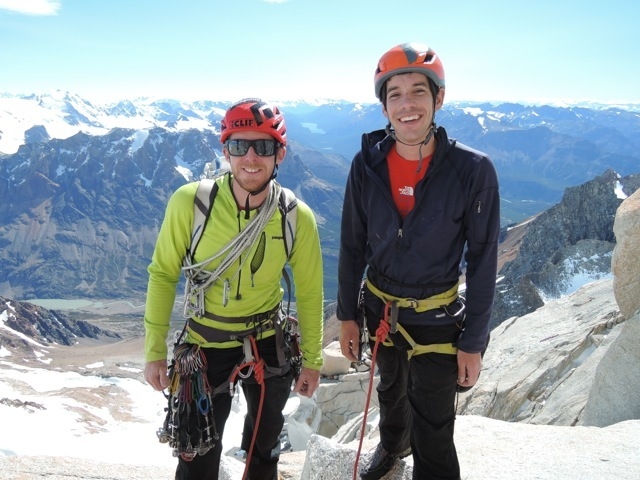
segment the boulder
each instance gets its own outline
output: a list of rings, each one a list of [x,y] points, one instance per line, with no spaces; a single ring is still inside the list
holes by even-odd
[[[551,302],[527,315],[506,320],[492,331],[490,344],[484,358],[482,371],[476,387],[460,397],[458,412],[471,415],[479,415],[512,422],[573,426],[583,424],[583,415],[588,396],[601,388],[595,381],[598,365],[613,349],[617,338],[624,333],[622,327],[624,320],[617,307],[613,294],[612,278],[587,284],[573,294]],[[611,356],[611,367],[626,371],[633,366],[623,364],[629,359]],[[616,381],[620,394],[635,396],[632,383],[628,388]],[[608,408],[600,403],[600,407]]]
[[[596,367],[595,374],[584,409],[582,424],[602,427],[631,419],[640,419],[640,376],[637,369],[640,364],[640,312],[625,322],[620,333],[606,352]]]
[[[629,318],[640,309],[640,189],[624,200],[617,210],[613,228],[616,239],[616,245],[614,249],[611,264],[612,271],[614,275],[614,294],[619,307],[625,318]]]
[[[502,480],[525,479],[548,480],[583,480],[587,478],[602,480],[637,480],[640,476],[640,458],[636,451],[640,436],[640,420],[629,420],[604,428],[580,426],[574,427],[545,426],[506,422],[482,417],[462,415],[458,417],[456,425],[456,444],[459,456],[462,477],[466,480]],[[357,441],[342,445],[330,439],[314,435],[309,442],[305,463],[300,478],[306,480],[351,479],[359,446],[358,470],[368,463],[377,441],[366,440],[361,447]],[[412,480],[412,457],[397,461],[384,480]]]
[[[349,372],[353,363],[342,355],[339,341],[333,341],[323,349],[323,365],[320,373],[325,377],[330,377],[345,374]]]
[[[298,407],[288,416],[287,423],[287,432],[290,444],[293,451],[301,451],[306,450],[308,442],[312,434],[317,433],[322,417],[322,413],[317,404],[314,398],[299,396],[300,401]]]

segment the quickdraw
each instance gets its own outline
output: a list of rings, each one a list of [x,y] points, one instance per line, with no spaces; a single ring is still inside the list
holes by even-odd
[[[364,291],[367,284],[363,278],[359,292],[357,309],[356,322],[359,328],[359,340],[357,360],[359,364],[364,363],[365,351],[369,346],[369,337],[367,329],[365,308]]]
[[[177,345],[174,349],[174,357],[169,368],[170,383],[169,388],[169,393],[164,395],[168,401],[167,413],[163,425],[157,432],[158,439],[162,443],[168,443],[171,448],[174,457],[179,457],[186,461],[191,461],[197,455],[203,455],[216,445],[219,438],[215,425],[212,407],[212,390],[206,377],[207,363],[204,353],[198,345],[183,343]]]

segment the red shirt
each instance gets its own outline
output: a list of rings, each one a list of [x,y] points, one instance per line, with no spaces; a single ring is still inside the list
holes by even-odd
[[[413,208],[415,204],[415,200],[414,193],[416,184],[423,178],[428,168],[432,155],[423,158],[421,169],[417,171],[419,163],[417,160],[408,160],[400,156],[397,152],[393,147],[387,155],[387,162],[390,180],[392,196],[397,209],[403,220]]]

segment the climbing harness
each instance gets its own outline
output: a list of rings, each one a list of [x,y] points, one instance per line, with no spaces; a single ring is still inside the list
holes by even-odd
[[[402,298],[393,296],[381,291],[367,278],[366,286],[372,293],[385,302],[392,302],[395,307],[412,308],[419,313],[448,306],[458,298],[458,282],[445,292],[424,299]]]
[[[162,428],[157,431],[157,435],[161,443],[169,443],[174,457],[179,457],[186,461],[191,461],[197,455],[204,455],[217,444],[219,436],[216,430],[212,408],[212,390],[206,377],[207,363],[204,353],[198,345],[184,343],[180,344],[178,340],[174,349],[174,357],[169,368],[170,384],[168,389],[169,393],[165,395],[168,401],[165,420]]]
[[[261,339],[275,336],[275,340],[278,362],[277,366],[266,366],[266,378],[273,376],[282,376],[292,369],[297,380],[302,364],[302,357],[299,345],[299,328],[297,319],[291,315],[286,315],[279,303],[276,307],[266,312],[246,317],[224,317],[208,313],[205,317],[229,324],[244,324],[248,328],[238,331],[222,330],[199,322],[193,318],[187,320],[186,324],[191,338],[190,341],[202,343],[210,343],[219,348],[228,348],[245,344],[246,338],[251,337]],[[218,386],[213,389],[214,395],[226,390],[226,381],[224,387]]]
[[[465,302],[458,294],[458,283],[446,291],[425,299],[401,298],[386,294],[374,286],[367,278],[361,286],[358,309],[358,316],[363,315],[362,319],[357,318],[357,322],[362,322],[361,332],[366,329],[366,318],[364,318],[364,300],[363,293],[364,287],[368,288],[372,293],[385,302],[383,312],[383,316],[374,335],[368,338],[375,343],[372,352],[369,383],[362,424],[359,443],[353,473],[353,480],[357,479],[358,464],[365,432],[366,423],[375,375],[375,366],[379,344],[389,347],[394,345],[392,340],[388,338],[389,334],[400,333],[410,347],[407,353],[409,359],[414,355],[430,353],[448,354],[457,355],[457,346],[453,343],[421,345],[416,343],[398,321],[398,308],[412,308],[419,312],[441,308],[449,317],[458,318],[457,324],[463,331]],[[454,302],[458,305],[456,310],[453,306]]]

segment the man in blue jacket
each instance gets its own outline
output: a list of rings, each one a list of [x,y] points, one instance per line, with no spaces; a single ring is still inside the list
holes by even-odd
[[[460,469],[453,438],[456,393],[474,386],[481,371],[482,353],[488,344],[488,327],[495,289],[500,212],[497,174],[491,160],[484,154],[448,138],[445,129],[435,125],[435,112],[442,107],[445,90],[444,68],[438,55],[425,44],[398,44],[380,58],[374,77],[376,95],[389,122],[387,128],[362,135],[362,149],[354,156],[346,186],[342,216],[337,317],[341,322],[340,342],[343,355],[355,362],[359,357],[360,324],[366,324],[380,377],[377,389],[380,408],[380,441],[370,463],[359,473],[363,480],[380,479],[391,469],[396,459],[413,453],[413,479],[460,479]]]

